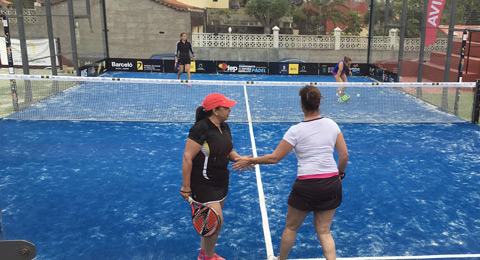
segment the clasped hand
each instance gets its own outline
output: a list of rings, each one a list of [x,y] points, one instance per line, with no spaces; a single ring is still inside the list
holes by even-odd
[[[255,169],[255,166],[251,163],[252,155],[247,155],[249,156],[244,156],[236,158],[234,158],[235,163],[232,165],[232,169],[235,171],[239,171],[241,173],[242,171],[246,171]]]

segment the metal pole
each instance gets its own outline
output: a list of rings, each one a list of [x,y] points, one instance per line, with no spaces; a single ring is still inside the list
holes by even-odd
[[[458,76],[457,80],[458,82],[462,82],[462,77],[464,64],[465,52],[468,30],[465,29],[463,32],[462,39],[462,43],[460,55],[460,62],[458,68]]]
[[[400,38],[399,48],[398,65],[398,71],[397,69],[398,76],[397,78],[398,82],[402,82],[401,78],[403,67],[404,47],[404,42],[406,29],[407,19],[407,10],[408,0],[403,0],[402,7],[402,15],[401,19]]]
[[[11,40],[10,36],[8,19],[6,15],[2,14],[0,16],[3,20],[4,31],[5,35],[4,34],[6,49],[7,57],[9,70],[9,74],[15,74],[13,60],[13,56],[11,46]],[[12,100],[15,112],[19,110],[18,102],[17,89],[16,81],[13,79],[11,79],[10,82],[11,91],[12,95]]]
[[[451,7],[450,18],[449,27],[448,42],[446,58],[445,66],[444,81],[444,82],[448,82],[449,80],[451,58],[452,52],[453,41],[455,22],[456,16],[457,0],[452,0]]]
[[[449,82],[450,78],[450,71],[451,67],[450,67],[452,52],[453,41],[455,22],[456,16],[457,0],[452,0],[451,7],[449,27],[448,42],[446,57],[444,75],[444,82]],[[441,107],[445,110],[449,109],[448,108],[448,88],[443,88],[442,90],[442,94]]]
[[[371,44],[374,33],[374,23],[373,25],[374,18],[374,0],[371,0],[370,5],[370,10],[369,29],[368,37],[367,58],[367,64],[370,64],[371,58]]]
[[[109,52],[108,35],[107,18],[106,11],[106,7],[105,0],[101,0],[100,7],[102,15],[101,13],[102,20],[101,18],[103,35],[104,49],[104,58],[109,58]]]
[[[51,13],[51,4],[50,0],[45,0],[46,16],[47,28],[49,43],[50,55],[52,70],[52,75],[58,75],[57,71],[57,67],[56,58],[57,58],[55,50],[55,45],[53,31],[53,25]]]
[[[426,34],[426,30],[428,14],[428,5],[429,1],[428,0],[424,0],[424,5],[422,21],[421,30],[420,50],[419,57],[419,65],[417,78],[417,82],[422,82],[423,80],[423,73],[424,53]],[[417,87],[417,96],[419,93],[421,97],[421,89]]]
[[[465,52],[467,37],[468,30],[464,30],[462,38],[462,46],[460,56],[460,63],[458,69],[458,82],[462,82],[462,76],[464,64]],[[459,102],[461,92],[459,87],[457,87],[456,90],[455,94],[454,109],[454,114],[457,115],[458,115]]]
[[[22,65],[24,74],[30,75],[29,74],[28,54],[27,47],[25,34],[24,25],[23,8],[20,1],[16,4],[16,8],[17,16],[18,16],[17,20],[19,35],[21,52],[22,60]]]
[[[79,65],[78,59],[77,46],[75,32],[75,24],[74,11],[73,0],[68,0],[68,12],[69,16],[70,34],[71,38],[72,56],[72,60],[73,66],[77,76],[80,76]]]
[[[22,60],[23,73],[26,75],[30,75],[28,59],[28,54],[26,40],[24,27],[23,8],[21,2],[17,4],[16,3],[16,8],[17,16],[21,16],[17,19],[19,35]],[[26,105],[31,104],[33,100],[33,95],[30,81],[26,80],[25,83],[25,95],[24,100]]]
[[[476,80],[476,85],[474,97],[474,101],[472,113],[472,120],[471,122],[475,124],[479,124],[480,112],[480,79],[478,80]]]
[[[389,14],[390,4],[390,0],[386,0],[385,3],[384,20],[384,37],[386,34],[387,24],[389,24],[388,19],[389,21]]]

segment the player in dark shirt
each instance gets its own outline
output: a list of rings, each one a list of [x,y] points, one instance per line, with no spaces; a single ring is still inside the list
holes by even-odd
[[[228,191],[229,181],[229,171],[228,166],[229,162],[237,158],[246,158],[237,154],[233,148],[232,138],[229,126],[225,121],[229,118],[230,108],[234,106],[236,102],[228,99],[224,95],[217,93],[207,95],[202,104],[196,111],[196,122],[190,130],[186,144],[183,160],[182,172],[183,178],[183,184],[179,194],[187,201],[190,195],[196,201],[207,204],[211,207],[219,214],[221,222],[216,233],[209,237],[201,237],[201,250],[198,259],[211,259],[224,260],[214,252],[217,239],[223,223],[223,217],[222,208],[225,202]]]
[[[179,66],[179,68],[177,78],[178,79],[180,79],[180,77],[184,70],[184,68],[187,73],[188,79],[189,81],[191,77],[190,72],[190,62],[191,64],[190,56],[190,52],[192,53],[193,59],[194,60],[195,60],[195,56],[190,42],[187,41],[187,37],[186,33],[181,33],[180,35],[181,39],[177,42],[176,46],[175,55],[175,68],[177,68],[177,62]]]

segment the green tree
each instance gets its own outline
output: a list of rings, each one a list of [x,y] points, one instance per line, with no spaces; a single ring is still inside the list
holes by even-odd
[[[348,35],[354,35],[359,36],[362,31],[364,27],[363,23],[362,22],[362,15],[360,12],[354,11],[350,11],[348,14],[347,18],[348,22],[347,21],[347,26],[344,32]]]
[[[297,24],[299,29],[302,34],[315,34],[326,33],[326,25],[327,21],[332,21],[335,27],[339,24],[347,24],[347,20],[346,15],[339,7],[343,7],[348,10],[350,9],[344,0],[307,0],[300,8],[295,8],[292,14],[295,24]]]
[[[289,9],[290,2],[287,0],[250,0],[246,6],[246,13],[254,17],[263,25],[265,34],[269,34],[272,26],[276,24],[281,17],[285,16]]]
[[[390,8],[386,11],[386,0],[375,0],[374,5],[373,12],[369,11],[364,15],[364,23],[369,24],[370,22],[370,13],[374,14],[373,26],[374,30],[373,35],[387,35],[389,30],[393,27],[401,28],[401,20],[403,0],[389,0],[390,4]],[[423,0],[407,0],[407,9],[406,16],[407,20],[406,33],[406,38],[415,38],[420,36],[421,30],[421,23],[423,15]],[[388,15],[388,21],[386,21],[386,12]]]
[[[349,11],[350,11],[350,9],[347,3],[343,0],[323,0],[322,4],[320,6],[321,18],[321,22],[324,28],[324,32],[326,35],[326,29],[327,31],[326,25],[328,21],[332,22],[334,26],[335,27],[341,24],[346,25],[347,23],[347,16],[343,11],[339,9],[339,7],[343,7]]]
[[[458,0],[457,2],[456,19],[456,24],[459,25],[480,25],[480,4],[478,0]],[[450,1],[447,1],[445,5],[451,6],[449,5],[451,5]],[[448,22],[445,23],[448,24]]]

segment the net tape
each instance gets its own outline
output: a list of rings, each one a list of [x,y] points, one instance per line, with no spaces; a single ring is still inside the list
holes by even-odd
[[[339,83],[335,82],[294,82],[272,81],[225,81],[150,79],[128,78],[48,76],[28,75],[0,75],[2,82],[14,80],[17,87],[20,109],[5,118],[10,119],[37,120],[76,120],[121,121],[192,122],[195,117],[195,110],[202,102],[204,97],[211,93],[221,93],[237,102],[230,115],[229,122],[249,122],[247,111],[251,112],[251,122],[298,122],[303,120],[303,113],[300,106],[299,89],[306,85],[314,85],[320,89],[324,98],[321,105],[321,114],[341,123],[406,123],[429,122],[466,122],[466,117],[462,118],[458,111],[454,111],[455,102],[460,105],[461,110],[467,115],[471,112],[473,106],[472,99],[475,83],[404,83],[358,82]],[[336,94],[338,86],[347,87],[345,92],[350,94],[351,98],[347,103],[339,103]]]

